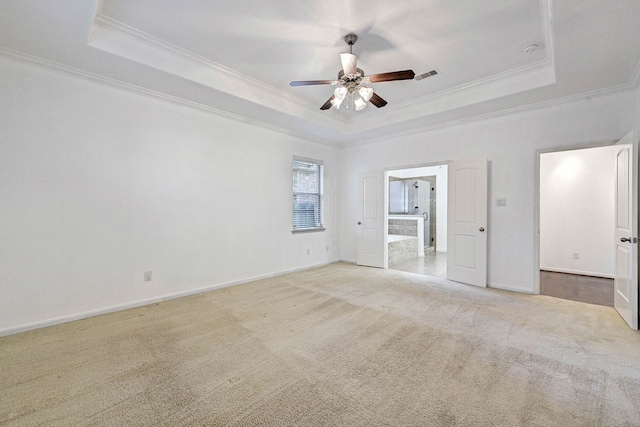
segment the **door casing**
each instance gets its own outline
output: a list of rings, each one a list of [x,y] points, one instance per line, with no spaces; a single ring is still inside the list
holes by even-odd
[[[534,228],[534,262],[536,267],[534,271],[534,294],[540,294],[540,178],[540,159],[542,154],[557,152],[571,151],[602,147],[615,145],[618,141],[616,140],[602,141],[590,143],[554,147],[536,150],[536,154],[534,160]]]

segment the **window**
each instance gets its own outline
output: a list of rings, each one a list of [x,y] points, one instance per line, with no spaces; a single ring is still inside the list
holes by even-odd
[[[323,225],[323,214],[324,166],[322,161],[315,160],[294,156],[293,161],[293,231],[315,231],[324,230]]]

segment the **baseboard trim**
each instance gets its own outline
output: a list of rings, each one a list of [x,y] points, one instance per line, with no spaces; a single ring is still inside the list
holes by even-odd
[[[542,271],[547,271],[560,273],[571,274],[586,276],[598,277],[610,279],[614,279],[614,274],[608,275],[608,274],[592,272],[576,270],[557,268],[545,267],[541,266],[540,269]]]
[[[526,289],[516,288],[513,287],[491,282],[492,283],[488,283],[488,287],[490,288],[504,290],[508,291],[521,293],[528,294],[532,295],[535,294],[533,290]]]
[[[203,287],[164,295],[117,305],[102,308],[34,322],[10,327],[4,329],[0,329],[0,337],[6,336],[69,322],[120,311],[174,299],[214,290],[238,285],[258,280],[265,279],[333,264],[339,261],[329,261],[315,264],[252,277]]]

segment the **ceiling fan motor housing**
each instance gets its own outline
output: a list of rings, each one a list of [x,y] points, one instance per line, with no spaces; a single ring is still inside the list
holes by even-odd
[[[345,76],[344,80],[352,80],[361,79],[365,75],[363,70],[359,68],[356,69],[357,73],[355,74],[349,75],[345,75],[343,70],[340,70],[338,74],[338,80],[343,79]]]
[[[348,93],[353,93],[356,89],[359,86],[363,83],[364,71],[358,67],[356,70],[356,74],[351,74],[345,75],[343,70],[340,70],[338,74],[338,81],[350,92]]]
[[[350,33],[344,37],[345,42],[350,46],[352,46],[356,42],[358,38],[356,34]]]

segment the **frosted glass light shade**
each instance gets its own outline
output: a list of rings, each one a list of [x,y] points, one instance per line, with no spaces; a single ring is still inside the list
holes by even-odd
[[[365,108],[366,106],[366,102],[362,97],[358,96],[354,99],[354,103],[356,111],[359,111]]]
[[[339,109],[342,102],[344,98],[342,99],[335,97],[330,101],[331,103],[331,105],[337,109]]]
[[[344,87],[339,87],[334,90],[334,96],[341,101],[344,99],[347,94],[348,90]]]
[[[359,89],[359,93],[362,98],[366,101],[369,101],[371,98],[373,94],[373,89],[371,88],[366,87],[362,87]]]
[[[339,109],[348,92],[346,88],[344,87],[339,87],[334,90],[334,97],[331,101],[332,106],[336,108],[337,109]]]

